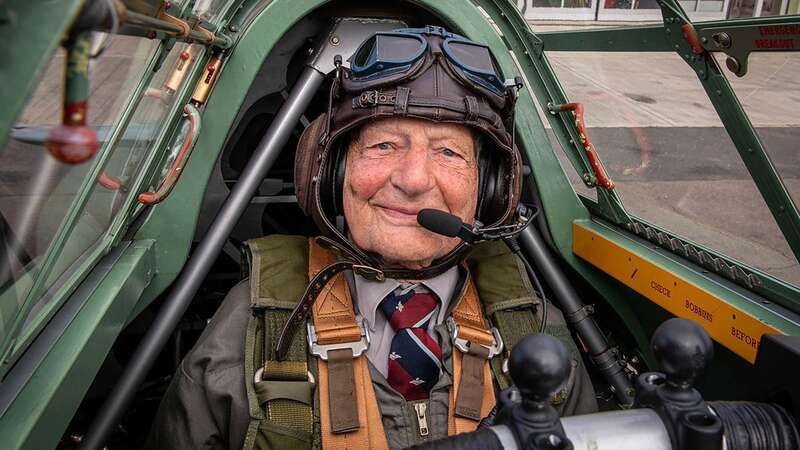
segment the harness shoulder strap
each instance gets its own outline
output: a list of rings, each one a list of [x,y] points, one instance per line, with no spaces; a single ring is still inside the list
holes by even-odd
[[[448,434],[452,435],[476,430],[481,419],[490,413],[495,404],[495,399],[490,366],[490,361],[502,346],[499,335],[488,330],[483,317],[481,305],[474,285],[469,275],[464,291],[451,314],[451,319],[448,323],[453,341],[452,359],[453,365],[453,386],[450,392],[448,414]]]
[[[527,335],[540,329],[541,307],[541,300],[535,293],[522,262],[512,254],[505,244],[499,241],[479,243],[472,251],[466,261],[475,282],[482,303],[488,317],[497,328],[505,343],[504,358],[494,358],[491,362],[493,372],[500,388],[505,389],[512,383],[503,366],[503,362],[508,356],[511,348]],[[560,311],[550,304],[545,332],[562,342],[568,350],[576,366],[581,359],[580,352]],[[558,409],[565,403],[572,390],[570,380],[575,381],[572,373],[568,380],[557,392],[552,395],[550,401]]]
[[[285,361],[276,361],[273,350],[278,334],[308,282],[306,275],[308,264],[307,238],[300,236],[275,235],[247,241],[245,266],[249,266],[250,286],[251,316],[248,324],[245,347],[245,371],[246,389],[251,418],[243,448],[319,448],[319,443],[315,432],[314,393],[316,374],[315,360],[307,357],[307,342],[304,328],[293,344]]]
[[[469,255],[466,262],[474,278],[481,302],[488,317],[497,328],[504,342],[504,358],[493,358],[492,369],[495,375],[495,379],[501,389],[507,388],[511,383],[510,377],[503,371],[503,360],[508,357],[512,348],[525,336],[539,330],[539,312],[541,301],[535,294],[521,261],[513,255],[502,241],[490,241],[478,244]]]
[[[325,287],[315,301],[312,308],[313,331],[311,352],[318,357],[319,380],[320,420],[321,437],[323,448],[334,450],[369,448],[379,450],[388,448],[380,413],[371,380],[365,350],[368,343],[363,326],[357,322],[351,296],[343,273],[338,273]],[[313,239],[308,243],[310,248],[308,273],[310,280],[326,266],[336,260],[334,253],[318,245]]]

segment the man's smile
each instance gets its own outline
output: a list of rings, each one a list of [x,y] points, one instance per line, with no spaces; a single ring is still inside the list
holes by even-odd
[[[372,206],[390,218],[399,220],[404,224],[408,223],[410,224],[417,225],[417,213],[424,208],[419,208],[395,205],[379,204],[372,204]]]

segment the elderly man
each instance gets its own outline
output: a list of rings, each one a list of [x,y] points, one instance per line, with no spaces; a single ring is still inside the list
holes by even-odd
[[[465,221],[500,226],[518,223],[517,206],[521,188],[521,160],[511,135],[515,89],[505,85],[488,48],[435,27],[379,33],[363,43],[350,60],[352,68],[336,70],[328,111],[306,128],[297,149],[295,180],[300,207],[315,220],[325,237],[310,240],[288,236],[271,236],[249,241],[250,277],[233,288],[193,350],[184,361],[162,403],[150,441],[150,448],[399,448],[475,429],[495,404],[495,389],[509,386],[502,364],[514,342],[538,330],[541,306],[519,261],[498,242],[474,246],[428,231],[417,224],[417,214],[426,207],[448,212]],[[595,411],[594,392],[559,312],[551,311],[547,330],[570,345],[573,355],[572,374],[550,400],[565,415]]]

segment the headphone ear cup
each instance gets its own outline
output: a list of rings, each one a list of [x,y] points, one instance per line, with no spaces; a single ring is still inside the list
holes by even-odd
[[[334,178],[333,183],[334,207],[336,216],[344,216],[343,200],[346,163],[347,148],[350,144],[346,138],[343,142],[338,145],[335,159],[332,161],[333,165],[332,169]]]
[[[479,166],[479,201],[477,211],[477,217],[482,223],[487,224],[493,223],[493,214],[496,207],[497,167],[497,158],[492,157],[493,149],[484,147],[480,152],[478,162]]]
[[[320,195],[321,207],[329,217],[333,217],[343,215],[343,210],[342,197],[344,181],[347,148],[349,144],[347,137],[340,137],[336,141],[331,143],[327,160],[321,174],[320,185]]]

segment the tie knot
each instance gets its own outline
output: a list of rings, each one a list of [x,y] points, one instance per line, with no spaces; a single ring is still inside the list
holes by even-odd
[[[436,310],[438,303],[438,299],[436,295],[420,284],[407,288],[399,287],[391,293],[381,302],[380,307],[393,329],[396,331],[406,328],[427,328]]]

